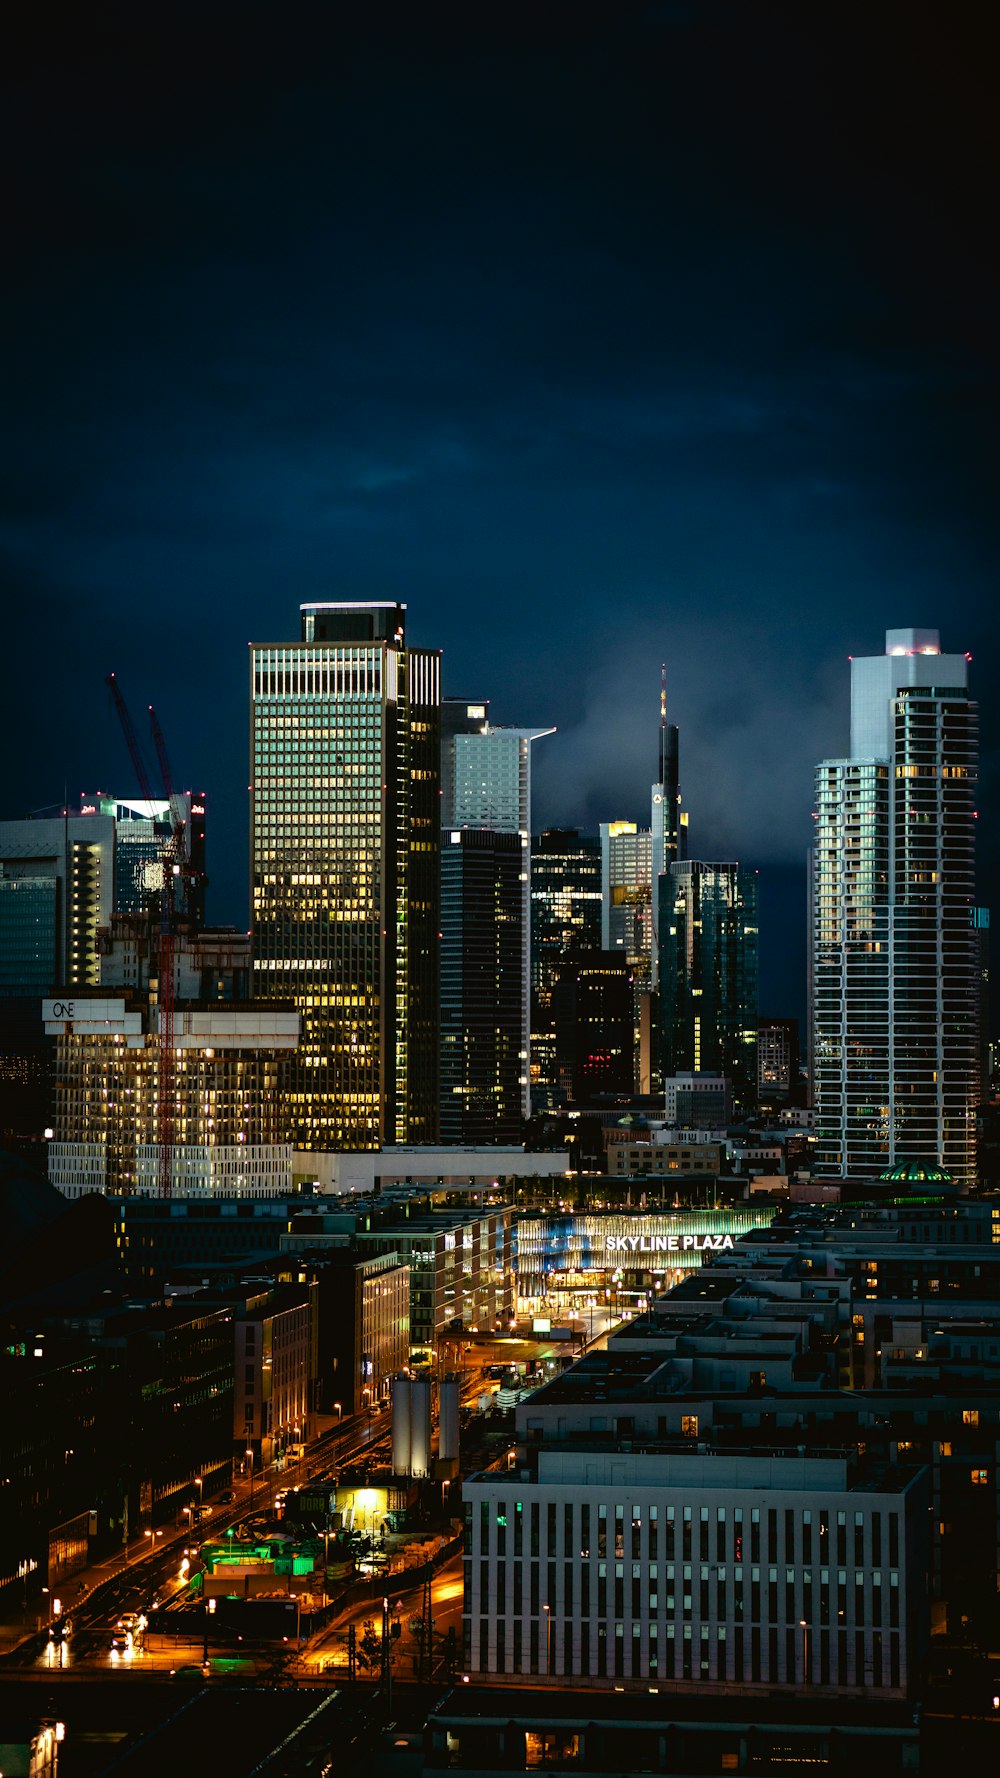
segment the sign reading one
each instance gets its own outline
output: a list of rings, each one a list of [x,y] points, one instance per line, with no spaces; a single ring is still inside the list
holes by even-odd
[[[734,1240],[730,1234],[707,1234],[697,1234],[658,1236],[610,1236],[606,1238],[605,1249],[607,1253],[631,1253],[728,1251],[734,1248]]]

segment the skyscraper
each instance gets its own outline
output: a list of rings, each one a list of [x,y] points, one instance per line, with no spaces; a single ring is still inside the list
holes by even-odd
[[[902,1159],[932,1160],[965,1186],[974,1180],[974,1109],[979,1089],[977,953],[973,925],[977,710],[968,693],[967,655],[942,655],[937,630],[888,630],[884,655],[851,662],[851,755],[822,762],[817,770],[811,905],[811,1057],[819,1169],[827,1174],[873,1176]]]
[[[756,872],[734,863],[714,863],[687,860],[674,862],[661,881],[660,985],[659,995],[664,1073],[717,1073],[731,1081],[735,1114],[746,1117],[756,1107],[757,1095],[758,944],[758,892]]]
[[[544,1109],[554,1104],[557,1085],[553,992],[563,970],[573,963],[586,960],[601,949],[602,898],[600,841],[597,836],[581,835],[576,829],[549,829],[533,838],[531,858],[531,1084],[534,1109]]]
[[[682,809],[679,773],[679,727],[667,722],[666,673],[665,665],[661,670],[660,716],[657,780],[652,787],[651,800],[651,908],[652,928],[651,987],[656,990],[659,975],[660,881],[674,861],[687,857],[688,817]]]
[[[653,843],[651,830],[639,830],[635,823],[620,820],[600,825],[602,864],[602,949],[624,957],[632,984],[634,1011],[634,1042],[633,1087],[642,1094],[652,1091],[652,1047],[642,1039],[642,1031],[647,1030],[652,978],[653,939],[652,876]]]
[[[523,932],[522,851],[518,834],[468,828],[443,833],[441,860],[441,1141],[458,1145],[518,1144],[522,1141],[522,966]]]
[[[478,726],[478,716],[469,719],[470,727],[464,732],[455,732],[450,745],[453,750],[454,789],[450,812],[446,804],[442,812],[449,828],[456,830],[468,828],[518,835],[521,851],[520,879],[521,893],[520,978],[521,999],[519,1061],[523,1116],[530,1116],[530,916],[531,750],[534,742],[556,731],[549,729]]]
[[[561,1094],[576,1103],[585,1103],[598,1095],[630,1095],[633,1089],[634,1005],[628,963],[620,953],[597,952],[582,956],[562,969],[552,996],[556,1077]]]
[[[440,733],[441,745],[440,786],[441,822],[442,830],[455,827],[455,776],[456,736],[480,733],[489,727],[490,703],[488,699],[477,700],[442,698],[440,709]]]
[[[303,1032],[289,1096],[290,1134],[301,1149],[356,1150],[436,1140],[438,1108],[439,707],[440,662],[438,652],[406,647],[404,605],[327,602],[302,605],[299,643],[252,646],[251,657],[252,936],[255,998],[290,1001],[301,1012]]]

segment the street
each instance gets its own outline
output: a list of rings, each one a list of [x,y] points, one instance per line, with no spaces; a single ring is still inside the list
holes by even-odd
[[[312,1640],[293,1667],[297,1678],[347,1672],[348,1631],[352,1626],[360,1644],[366,1623],[372,1623],[376,1636],[381,1637],[383,1592],[375,1581],[371,1600],[356,1604]],[[450,1632],[454,1631],[453,1641],[460,1649],[463,1599],[463,1566],[461,1552],[455,1553],[434,1576],[431,1585],[433,1650],[436,1667]],[[395,1677],[412,1680],[418,1671],[421,1643],[420,1621],[425,1594],[421,1585],[390,1601],[390,1618],[400,1623],[400,1637],[391,1639]]]

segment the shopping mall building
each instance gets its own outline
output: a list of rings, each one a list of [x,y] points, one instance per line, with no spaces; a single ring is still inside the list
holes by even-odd
[[[646,1212],[624,1210],[601,1212],[569,1212],[557,1215],[527,1214],[515,1219],[514,1250],[519,1315],[550,1314],[555,1321],[566,1315],[583,1313],[602,1302],[623,1314],[643,1306],[656,1292],[668,1288],[715,1253],[731,1251],[742,1235],[769,1225],[775,1214],[774,1204],[764,1206]]]

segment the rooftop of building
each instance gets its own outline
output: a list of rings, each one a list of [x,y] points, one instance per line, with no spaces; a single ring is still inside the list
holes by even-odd
[[[703,1266],[679,1281],[664,1300],[671,1306],[689,1304],[703,1306],[714,1303],[723,1303],[735,1292],[743,1288],[742,1280],[717,1272],[712,1266]]]
[[[924,1186],[930,1184],[952,1185],[954,1181],[952,1175],[934,1161],[918,1158],[901,1161],[880,1173],[878,1177],[880,1181],[901,1184],[915,1184]]]
[[[145,1334],[169,1333],[184,1326],[232,1320],[232,1311],[228,1306],[212,1304],[196,1305],[188,1298],[171,1298],[169,1303],[131,1300],[92,1303],[66,1317],[66,1325],[96,1338],[126,1337],[133,1332]]]
[[[509,1470],[506,1456],[468,1480],[502,1482],[508,1475],[514,1483],[544,1486],[610,1485],[729,1491],[743,1489],[795,1492],[818,1490],[843,1493],[900,1495],[909,1491],[925,1471],[920,1463],[891,1462],[859,1452],[856,1444],[820,1446],[749,1439],[713,1447],[679,1435],[652,1440],[618,1441],[609,1446],[597,1436],[574,1443],[529,1445],[519,1448],[514,1471]]]
[[[134,1193],[106,1198],[114,1211],[123,1218],[147,1221],[245,1219],[287,1222],[290,1216],[316,1203],[313,1194],[307,1191],[290,1193],[279,1198],[254,1198],[217,1196],[163,1197]]]
[[[723,1723],[733,1728],[752,1728],[756,1723],[808,1730],[820,1724],[855,1727],[866,1733],[892,1732],[916,1736],[913,1704],[863,1698],[856,1702],[841,1697],[823,1702],[803,1696],[713,1696],[709,1699],[651,1686],[625,1694],[585,1687],[527,1687],[462,1684],[438,1702],[429,1713],[427,1727],[432,1730],[436,1724],[482,1723],[484,1727],[505,1728],[513,1721],[528,1726],[557,1722],[573,1727],[608,1724],[616,1728],[656,1726],[662,1733],[674,1722],[713,1728]]]

